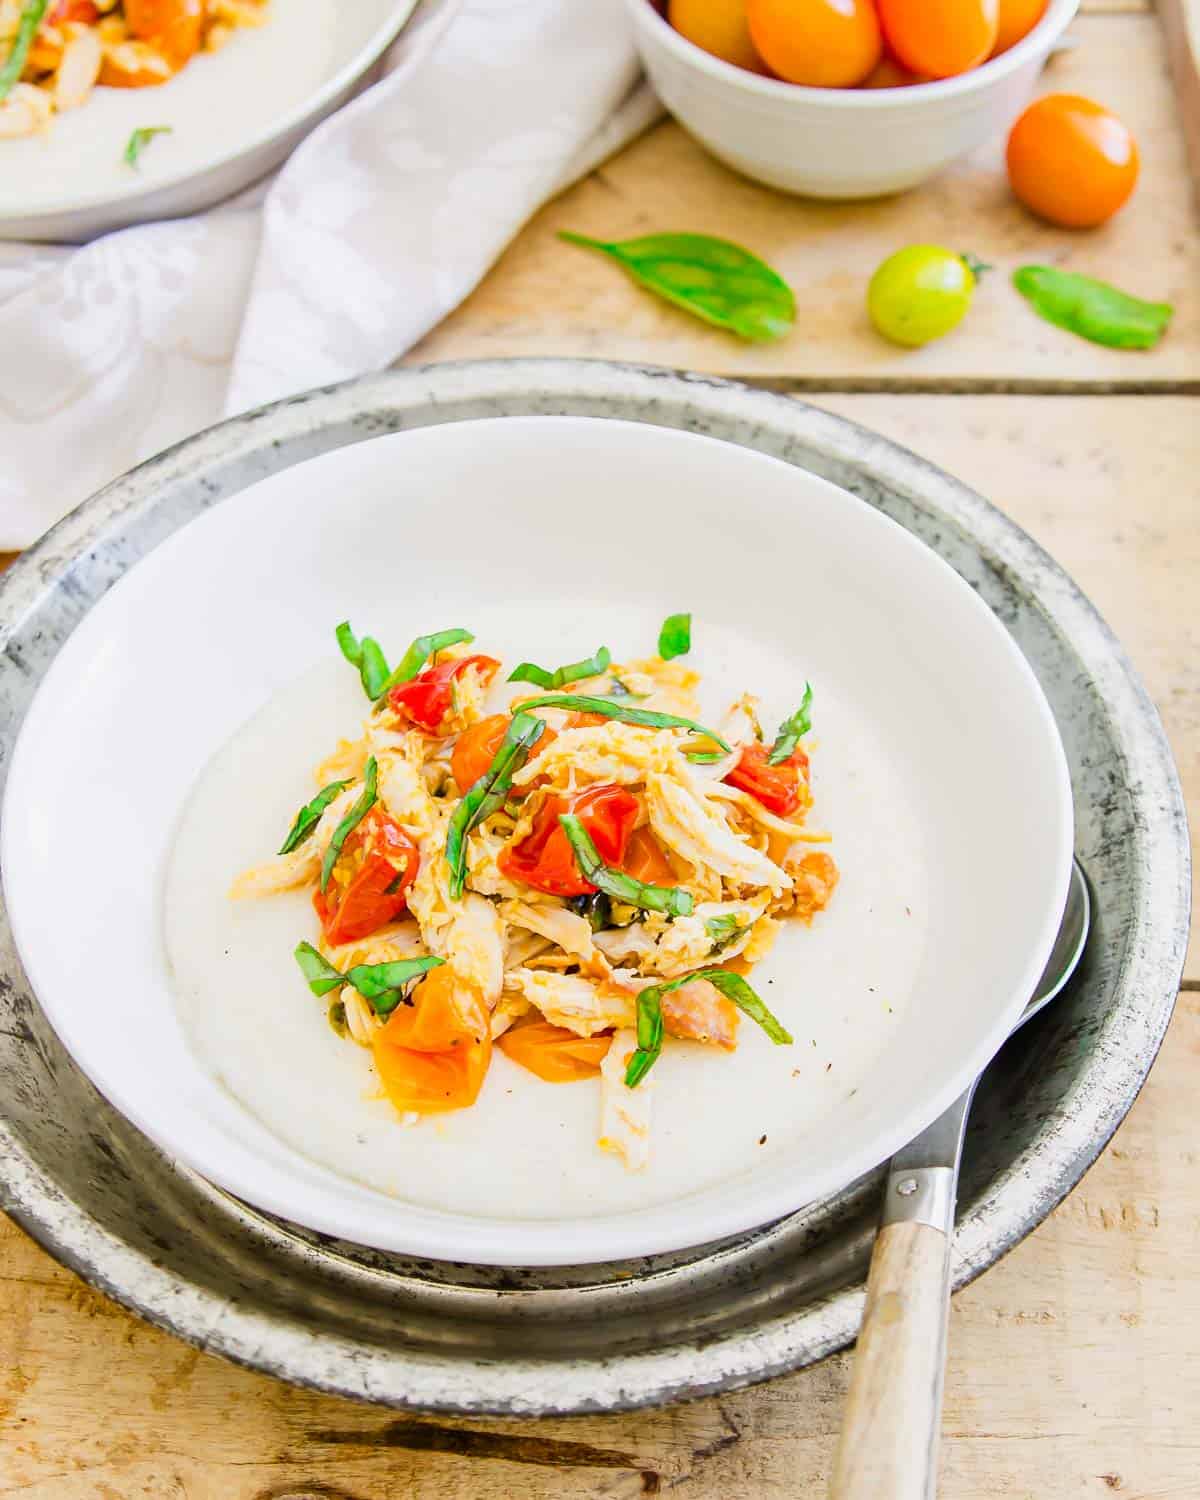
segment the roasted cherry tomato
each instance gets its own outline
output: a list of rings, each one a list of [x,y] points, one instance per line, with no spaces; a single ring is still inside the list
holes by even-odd
[[[58,25],[71,22],[85,24],[94,24],[99,18],[100,12],[93,0],[56,0],[47,17],[47,25]]]
[[[1052,223],[1066,228],[1086,228],[1101,224],[1123,206],[1135,187],[1139,170],[1139,158],[1135,139],[1122,121],[1098,103],[1077,95],[1055,94],[1037,99],[1018,119],[1009,136],[1007,148],[1008,177],[1014,193],[1030,210]]]
[[[785,80],[796,84],[824,87],[850,87],[862,82],[880,60],[882,42],[874,0],[746,0],[746,15],[753,46],[772,71]]]
[[[328,943],[335,946],[363,939],[397,916],[406,906],[406,893],[417,872],[420,860],[417,847],[404,829],[377,806],[364,817],[346,840],[324,892],[317,890],[312,900]]]
[[[567,796],[549,794],[538,810],[531,833],[517,845],[508,845],[499,853],[498,868],[506,877],[549,893],[568,897],[592,893],[596,888],[581,876],[570,844],[558,818],[569,811],[577,816],[592,839],[601,860],[608,865],[620,867],[638,817],[638,803],[632,794],[618,785],[601,785]]]
[[[912,245],[894,253],[882,262],[873,275],[867,293],[868,313],[876,330],[891,341],[907,347],[919,347],[952,331],[967,313],[974,295],[975,274],[962,256],[935,245]]]
[[[573,1081],[595,1075],[609,1050],[612,1038],[611,1032],[584,1038],[565,1028],[543,1021],[536,1021],[512,1028],[501,1035],[496,1045],[513,1060],[545,1081],[555,1083]]]
[[[476,669],[484,686],[492,680],[501,663],[484,655],[471,655],[465,657],[448,659],[421,672],[414,678],[391,689],[387,697],[391,707],[408,718],[411,723],[432,736],[444,731],[445,720],[453,713],[455,698],[455,681],[471,668]]]
[[[660,885],[673,885],[677,883],[677,877],[660,842],[649,828],[641,827],[634,830],[630,837],[619,867],[623,872],[647,884]]]
[[[668,0],[667,17],[673,27],[696,46],[721,60],[756,73],[766,73],[765,68],[752,43],[747,23],[745,0]]]
[[[756,742],[743,745],[739,761],[723,779],[726,783],[752,795],[769,811],[781,817],[787,818],[806,800],[809,765],[807,754],[799,747],[789,759],[777,765],[769,764],[769,747]]]
[[[996,56],[1008,50],[1029,33],[1041,19],[1047,7],[1048,0],[999,0],[997,37],[991,55]]]
[[[940,79],[961,74],[985,61],[992,52],[998,34],[998,0],[878,0],[879,18],[889,49],[902,64],[914,72]]]
[[[374,1034],[373,1058],[386,1094],[399,1112],[431,1113],[467,1107],[476,1101],[491,1059],[490,1017],[479,989],[458,977],[448,963],[430,971],[413,989],[409,1002],[398,1005],[385,1025]]]
[[[459,736],[451,756],[451,768],[460,793],[465,794],[475,782],[487,772],[504,738],[511,720],[507,714],[497,714],[481,720],[470,726]],[[555,732],[547,725],[533,747],[530,758],[534,758],[549,746],[557,736]],[[511,795],[519,798],[524,792],[514,788]]]

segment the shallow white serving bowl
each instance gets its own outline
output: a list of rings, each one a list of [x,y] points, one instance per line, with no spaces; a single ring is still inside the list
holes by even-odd
[[[1040,23],[1010,51],[964,75],[931,83],[896,89],[826,89],[799,86],[755,75],[711,56],[676,32],[649,0],[626,0],[643,62],[663,103],[702,144],[728,165],[771,186],[814,197],[839,199],[878,196],[913,187],[1006,129],[1029,100],[1046,57],[1078,9],[1079,0],[1051,0]]]
[[[932,552],[864,503],[808,473],[733,445],[660,428],[597,419],[530,417],[452,423],[345,447],[263,481],[185,527],[139,564],[83,619],[51,667],[24,723],[9,775],[0,848],[9,913],[21,956],[40,1001],[73,1056],[100,1089],[161,1147],[249,1202],[349,1240],[442,1259],[530,1265],[610,1260],[695,1244],[766,1222],[851,1181],[926,1126],[990,1059],[1033,989],[1058,927],[1073,842],[1067,765],[1050,711],[1023,656],[974,592]],[[815,680],[853,705],[870,735],[886,746],[921,827],[930,878],[927,943],[908,1012],[867,1074],[787,1147],[698,1192],[633,1210],[555,1219],[523,1217],[519,1191],[520,1140],[494,1142],[494,1171],[514,1173],[511,1204],[489,1214],[439,1211],[380,1194],[314,1164],[280,1141],[216,1084],[189,1047],[173,1006],[161,935],[162,876],[182,809],[205,762],[256,709],[311,663],[330,656],[330,622],[378,615],[392,599],[424,627],[503,605],[515,594],[560,601],[558,617],[595,635],[599,600],[617,646],[624,614],[690,605],[715,628],[740,631],[752,682],[756,643],[766,657],[788,641]],[[780,995],[805,977],[773,956],[756,973]],[[555,1088],[544,1089],[547,1128],[556,1124]]]
[[[165,86],[142,89],[97,88],[82,108],[56,117],[45,136],[0,142],[0,239],[79,241],[132,224],[197,212],[235,193],[276,167],[314,126],[350,98],[411,17],[419,0],[278,0],[264,27],[238,31],[219,52],[200,55]],[[147,146],[136,171],[122,160],[132,130],[152,125],[172,128]],[[442,25],[459,0],[424,0],[421,25]]]

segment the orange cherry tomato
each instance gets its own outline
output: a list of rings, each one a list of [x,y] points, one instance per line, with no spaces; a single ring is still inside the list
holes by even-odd
[[[470,726],[459,736],[451,756],[451,769],[460,792],[464,795],[477,780],[486,773],[504,738],[511,720],[508,714],[498,714],[483,719]],[[531,750],[530,759],[535,758],[557,738],[557,733],[547,725]],[[513,789],[511,796],[518,798],[524,794],[524,790]]]
[[[1055,93],[1034,101],[1018,119],[1007,141],[1007,164],[1010,183],[1015,196],[1036,214],[1054,224],[1069,228],[1088,228],[1102,223],[1122,207],[1133,191],[1139,173],[1139,158],[1135,139],[1122,121],[1102,106],[1085,97]]]
[[[746,0],[746,14],[751,38],[759,54],[774,73],[791,83],[820,87],[851,87],[861,82],[880,60],[882,41],[874,0]]]
[[[365,938],[398,915],[406,906],[406,893],[419,868],[418,848],[402,827],[376,805],[348,836],[324,891],[316,890],[312,900],[327,942],[335,946]]]
[[[560,814],[574,812],[590,836],[603,863],[620,868],[639,813],[636,798],[621,786],[604,784],[568,796],[549,795],[538,810],[531,833],[517,845],[507,844],[498,857],[499,870],[507,877],[551,894],[567,896],[590,894],[597,889],[582,877],[570,844],[559,822]]]
[[[507,1056],[545,1081],[553,1083],[568,1082],[595,1075],[611,1045],[612,1033],[604,1033],[585,1038],[565,1028],[543,1021],[536,1021],[512,1028],[501,1035],[496,1044]]]
[[[629,840],[619,867],[623,872],[644,883],[658,885],[674,885],[677,881],[677,876],[659,840],[646,826],[634,830]]]
[[[742,746],[740,760],[724,778],[724,782],[748,793],[779,817],[789,817],[806,799],[809,763],[806,753],[799,747],[789,759],[777,765],[769,764],[770,748],[756,741]]]
[[[710,54],[733,65],[761,74],[767,72],[754,47],[747,24],[745,0],[668,0],[667,17],[671,25],[688,40]]]
[[[447,963],[430,971],[415,987],[408,1003],[400,1003],[373,1038],[373,1056],[385,1093],[399,1112],[433,1113],[466,1107],[475,1103],[491,1060],[490,1017],[479,990],[458,976]]]
[[[906,68],[936,78],[944,78],[963,73],[985,61],[992,52],[998,32],[998,0],[878,0],[879,19],[889,48]]]
[[[1008,50],[1029,33],[1041,19],[1047,7],[1048,0],[999,0],[998,26],[997,37],[991,55],[996,56]]]
[[[894,59],[885,53],[878,64],[858,87],[870,89],[907,87],[931,81],[928,77],[921,76],[905,68]]]
[[[204,0],[125,0],[124,13],[127,26],[132,37],[152,44],[176,71],[180,70],[199,49],[202,38],[205,10]]]
[[[442,733],[445,721],[454,710],[454,682],[469,668],[475,668],[484,686],[491,682],[500,665],[498,660],[482,655],[448,659],[425,669],[408,682],[400,683],[389,692],[388,701],[392,708],[403,715],[416,727],[431,735]]]

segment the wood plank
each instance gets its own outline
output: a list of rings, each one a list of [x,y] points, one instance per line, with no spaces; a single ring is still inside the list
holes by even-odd
[[[565,354],[643,361],[754,377],[893,382],[916,378],[961,385],[1032,381],[1098,386],[1115,380],[1158,385],[1200,377],[1200,217],[1190,196],[1180,191],[1185,156],[1158,23],[1152,15],[1087,14],[1072,27],[1080,46],[1053,61],[1040,87],[1091,94],[1123,115],[1140,140],[1143,175],[1132,204],[1108,225],[1087,234],[1061,232],[1034,220],[1010,197],[1003,172],[1001,140],[912,194],[868,203],[823,204],[786,197],[741,178],[713,161],[675,123],[662,124],[534,217],[480,288],[408,356],[408,362],[504,355]],[[616,266],[554,238],[562,227],[610,239],[671,228],[734,236],[772,261],[798,293],[798,327],[777,345],[751,346],[697,322],[630,283]],[[981,288],[968,321],[951,336],[919,351],[901,351],[877,337],[866,320],[863,297],[869,276],[882,257],[906,243],[932,240],[969,250],[998,267]],[[1115,281],[1132,291],[1177,304],[1175,325],[1158,349],[1147,354],[1101,349],[1038,321],[1008,284],[1009,271],[1030,261],[1050,262]]]
[[[1200,0],[1160,0],[1159,8],[1170,65],[1177,95],[1183,133],[1188,152],[1194,184],[1200,192]]]
[[[195,1351],[125,1314],[57,1266],[0,1217],[0,1495],[32,1500],[453,1500],[643,1495],[677,1487],[690,1500],[823,1495],[850,1371],[846,1356],[753,1390],[649,1414],[524,1423],[424,1421],[295,1390]],[[1200,1245],[1195,1199],[1193,1122],[1178,1102],[1194,1093],[1194,1059],[1200,1048],[1200,996],[1185,993],[1159,1063],[1113,1145],[1073,1195],[1032,1237],[953,1302],[944,1424],[942,1494],[955,1500],[1064,1500],[1068,1497],[1192,1497],[1200,1466],[1200,1367],[1192,1331],[1200,1318]]]

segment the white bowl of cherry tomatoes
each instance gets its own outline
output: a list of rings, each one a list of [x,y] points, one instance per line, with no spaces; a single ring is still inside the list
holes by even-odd
[[[638,47],[652,82],[667,109],[716,157],[750,177],[790,192],[830,199],[870,197],[909,189],[1007,129],[1029,101],[1042,66],[1077,10],[1079,0],[660,0],[627,0]]]

